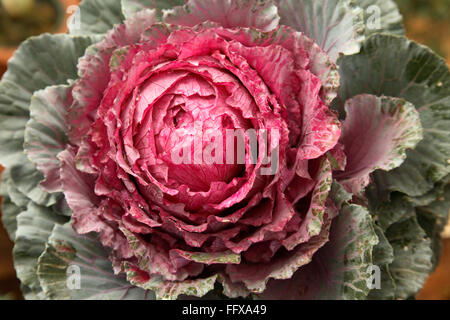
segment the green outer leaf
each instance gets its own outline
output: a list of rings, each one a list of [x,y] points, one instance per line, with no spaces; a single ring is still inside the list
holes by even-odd
[[[61,185],[59,175],[60,162],[57,157],[58,153],[64,150],[68,139],[66,134],[68,127],[65,120],[68,109],[72,103],[71,88],[73,87],[62,85],[49,87],[40,91],[35,92],[31,100],[30,113],[30,120],[27,124],[25,132],[25,142],[24,146],[25,152],[33,163],[44,175],[46,179],[41,184],[47,191],[52,192],[60,191]]]
[[[19,163],[26,160],[22,147],[24,136],[24,129],[29,117],[21,110],[11,110],[10,105],[12,105],[17,96],[13,92],[14,89],[10,89],[7,97],[6,91],[0,83],[0,163],[5,166],[13,165],[15,163]]]
[[[395,223],[403,221],[410,218],[414,216],[414,211],[413,213],[412,207],[405,199],[404,195],[400,193],[393,193],[390,198],[390,202],[386,202],[374,201],[370,199],[370,203],[372,208],[371,211],[375,216],[377,223],[384,232],[392,225]]]
[[[83,0],[79,6],[78,21],[74,21],[69,26],[69,33],[75,35],[100,35],[105,34],[112,29],[115,25],[123,22],[124,18],[122,13],[121,2],[118,0]]]
[[[329,203],[329,213],[334,215],[335,210],[339,211],[339,215],[332,221],[329,241],[319,250],[314,255],[310,263],[300,268],[291,279],[280,281],[271,280],[268,285],[268,290],[259,296],[264,299],[281,299],[306,300],[321,299],[327,300],[358,299],[365,299],[370,290],[371,274],[369,268],[372,264],[372,250],[378,241],[374,228],[372,219],[367,209],[362,206],[348,203],[352,196],[338,183],[334,182],[332,188],[329,199],[335,204]]]
[[[392,0],[352,0],[355,4],[364,10],[364,21],[366,26],[365,31],[366,36],[369,36],[375,33],[387,33],[399,35],[404,35],[405,31],[403,25],[403,20],[396,3]],[[380,13],[380,28],[375,24],[373,19],[377,17],[378,13]]]
[[[439,222],[441,228],[444,228],[449,213],[450,203],[450,184],[446,181],[447,182],[443,188],[437,188],[436,199],[432,202],[424,206],[417,207],[416,210],[420,210],[421,214],[431,216],[442,221]]]
[[[11,168],[10,171],[11,180],[16,188],[24,195],[33,201],[37,204],[45,206],[50,206],[55,204],[59,199],[62,196],[58,194],[50,194],[45,191],[41,188],[40,183],[43,179],[43,175],[38,171],[37,171],[35,167],[30,161],[26,161],[20,165],[17,165]]]
[[[133,300],[148,299],[153,299],[154,295],[150,292],[135,287],[125,280],[124,276],[119,276],[114,274],[111,263],[106,252],[94,235],[79,235],[72,229],[71,222],[61,226],[56,224],[46,245],[45,252],[40,256],[38,269],[37,273],[44,292],[47,298],[53,299],[98,300],[108,300],[129,299]],[[68,267],[73,265],[75,271],[78,266],[80,273],[80,288],[69,289],[68,284],[76,284],[76,282],[71,282],[73,274],[68,274]]]
[[[38,266],[38,259],[45,249],[45,245],[56,223],[64,223],[68,220],[58,215],[52,210],[35,204],[30,202],[26,211],[23,212],[17,216],[18,229],[16,233],[15,244],[13,252],[14,258],[14,264],[17,275],[23,285],[27,286],[30,291],[38,297],[42,296],[40,283],[36,273]]]
[[[364,28],[363,17],[361,8],[353,6],[351,0],[278,0],[279,14],[281,18],[280,23],[294,28],[312,39],[330,56],[333,61],[336,61],[340,53],[349,54],[353,54],[359,51],[360,44],[364,39]]]
[[[368,298],[373,300],[390,299],[394,299],[395,295],[395,282],[389,270],[389,265],[393,262],[394,258],[394,254],[393,249],[386,237],[383,231],[379,226],[375,225],[375,229],[379,242],[374,248],[373,253],[373,265],[380,267],[380,288],[376,288],[370,291]]]
[[[411,196],[419,196],[431,190],[435,183],[450,173],[450,73],[444,60],[440,58],[427,48],[401,37],[390,35],[381,35],[377,34],[370,37],[364,44],[359,54],[343,57],[340,61],[341,85],[340,96],[335,103],[342,113],[343,103],[348,99],[358,94],[364,93],[400,97],[414,104],[419,111],[424,133],[424,138],[415,149],[407,151],[407,158],[402,166],[388,173],[379,171],[374,174],[375,184],[380,188],[379,193],[394,191],[399,191]]]
[[[63,34],[57,35],[44,34],[40,36],[31,38],[22,44],[8,63],[8,69],[0,82],[0,163],[6,167],[23,163],[27,160],[23,152],[24,130],[29,117],[29,109],[31,98],[35,91],[40,90],[52,85],[65,84],[68,80],[77,78],[77,62],[79,57],[83,55],[85,50],[92,42],[89,37],[75,37]]]
[[[10,169],[6,169],[3,174],[3,181],[5,192],[5,197],[8,197],[13,204],[17,206],[22,208],[26,208],[26,207],[30,201],[30,199],[17,189],[17,188],[11,178],[11,171]]]
[[[33,201],[38,204],[46,206],[54,206],[61,209],[62,214],[70,216],[64,206],[64,199],[58,195],[50,195],[40,188],[39,184],[42,178],[41,174],[37,171],[31,163],[28,161],[23,164],[6,169],[3,173],[2,182],[2,192],[5,199],[9,199],[15,206],[25,209],[30,201]]]
[[[120,0],[122,13],[126,19],[127,19],[131,17],[141,10],[152,7],[154,2],[153,0]]]
[[[379,245],[375,248],[375,252],[383,252],[387,255],[386,250],[393,252],[393,259],[391,262],[387,261],[378,262],[382,272],[381,277],[381,289],[372,291],[369,297],[373,299],[405,299],[416,293],[422,286],[425,280],[431,271],[433,266],[433,252],[431,248],[431,240],[418,223],[415,210],[408,198],[400,193],[393,193],[391,196],[391,201],[381,203],[372,201],[372,207],[371,211],[380,229],[388,242],[389,246],[384,241],[380,241]]]
[[[76,37],[65,35],[50,35],[46,34],[38,37],[33,37],[23,43],[16,52],[8,65],[8,70],[0,82],[0,164],[13,167],[5,171],[2,186],[4,196],[3,213],[3,220],[11,238],[14,239],[17,227],[16,216],[22,212],[31,200],[38,204],[49,206],[53,205],[60,206],[61,200],[58,195],[50,195],[43,191],[39,186],[42,176],[27,158],[23,151],[24,136],[25,126],[29,117],[30,100],[35,91],[42,89],[54,84],[65,83],[70,79],[77,79],[77,62],[79,57],[83,55],[86,48],[92,43],[92,39],[85,37]]]
[[[333,200],[335,207],[338,209],[342,208],[345,204],[347,204],[351,201],[352,197],[352,194],[346,191],[336,180],[337,179],[333,179],[329,198]]]
[[[11,240],[14,241],[17,228],[17,222],[16,218],[19,214],[25,210],[24,208],[15,204],[11,199],[8,193],[7,188],[9,184],[9,171],[5,170],[1,175],[0,191],[0,195],[2,198],[2,204],[1,213],[2,223],[6,230]]]
[[[16,217],[21,213],[23,209],[17,206],[13,203],[11,201],[8,197],[3,196],[2,200],[1,215],[2,219],[1,222],[7,232],[9,236],[12,241],[14,241],[17,228],[17,224]]]
[[[368,211],[363,206],[353,205],[345,205],[332,225],[329,243],[318,253],[321,258],[325,258],[326,263],[330,268],[333,275],[331,281],[334,282],[334,287],[328,288],[322,293],[326,294],[320,298],[345,299],[364,299],[369,292],[368,281],[371,275],[368,271],[368,267],[372,265],[372,249],[379,242],[372,224],[372,220]]]
[[[352,195],[346,191],[339,183],[333,182],[330,198],[333,200],[335,206],[339,211],[339,215],[333,220],[330,235],[330,240],[318,254],[318,258],[321,262],[321,266],[324,262],[331,268],[331,272],[334,276],[326,275],[325,279],[331,280],[331,286],[329,283],[324,289],[322,280],[321,287],[322,291],[316,291],[320,298],[324,299],[365,299],[370,291],[369,285],[371,274],[368,268],[374,264],[374,259],[373,254],[379,254],[373,250],[381,241],[377,235],[377,229],[369,212],[365,207],[354,204],[350,204],[352,200]]]
[[[176,6],[180,6],[185,4],[185,0],[121,0],[122,11],[126,18],[128,18],[132,16],[139,11],[146,8],[157,9],[157,16],[160,21],[162,17],[162,11],[164,10],[171,9]]]
[[[395,282],[395,297],[398,299],[406,299],[421,289],[425,281],[432,269],[432,257],[433,253],[430,247],[431,242],[419,225],[415,217],[413,217],[393,225],[386,231],[386,236],[393,248],[395,257],[393,263],[389,266],[389,270]]]
[[[414,206],[427,206],[436,201],[440,197],[442,197],[448,184],[450,183],[450,174],[443,179],[438,182],[435,186],[435,188],[423,195],[418,197],[406,197],[407,201],[411,203]]]
[[[434,201],[424,206],[418,207],[416,209],[417,218],[420,225],[432,240],[432,247],[434,255],[432,261],[434,266],[436,266],[441,254],[441,234],[447,222],[450,208],[450,184],[446,181],[445,187],[441,188],[437,187],[436,198]]]

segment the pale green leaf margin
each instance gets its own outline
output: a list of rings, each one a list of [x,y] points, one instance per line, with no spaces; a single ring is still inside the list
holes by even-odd
[[[105,34],[112,29],[116,25],[121,23],[124,21],[124,17],[122,13],[122,9],[120,0],[82,0],[82,1],[78,9],[75,13],[69,26],[69,34],[76,35],[81,35],[85,36],[90,35],[101,35]]]
[[[44,250],[46,241],[55,223],[63,223],[69,219],[59,215],[70,215],[60,196],[56,194],[48,194],[39,185],[43,176],[27,158],[23,150],[25,127],[29,119],[31,99],[35,92],[52,85],[65,84],[72,79],[77,79],[77,66],[78,58],[84,54],[85,49],[96,40],[90,37],[45,34],[40,36],[30,38],[21,45],[9,62],[8,69],[0,83],[0,163],[7,167],[2,177],[1,192],[4,198],[2,219],[11,238],[15,243],[14,251],[17,274],[22,283],[25,298],[44,299],[36,273],[38,259]]]
[[[70,223],[55,226],[47,243],[44,252],[39,259],[37,271],[40,283],[46,296],[50,299],[70,300],[151,300],[155,298],[152,292],[138,288],[129,283],[124,276],[119,276],[114,274],[108,254],[98,240],[95,235],[79,235],[73,229]]]
[[[361,42],[364,40],[364,26],[362,9],[353,5],[352,1],[348,0],[278,0],[279,14],[281,18],[280,23],[294,28],[315,41],[330,57],[335,62],[340,54],[353,54],[359,52]]]
[[[157,17],[160,21],[163,15],[163,11],[171,9],[176,6],[180,6],[185,4],[185,0],[121,0],[122,11],[125,17],[128,18],[132,16],[140,10],[148,8],[153,9],[157,9]]]

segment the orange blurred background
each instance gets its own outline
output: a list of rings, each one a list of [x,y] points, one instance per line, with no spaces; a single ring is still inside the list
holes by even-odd
[[[450,66],[450,24],[449,15],[450,17],[450,0],[395,0],[399,5],[404,18],[408,37],[429,46],[438,53],[446,58],[448,66]],[[450,224],[445,234],[448,238],[443,240],[443,250],[440,264],[428,279],[421,292],[417,295],[417,299],[433,299],[450,300]],[[19,283],[15,275],[12,258],[12,244],[0,223],[0,296],[7,294],[14,299],[19,299],[22,297],[20,292]],[[4,73],[6,66],[3,62],[7,60],[15,49],[13,48],[7,49],[0,47],[0,76]],[[60,0],[65,8],[71,5],[77,4],[79,0]],[[66,32],[66,23],[64,22],[56,32]],[[0,166],[0,173],[4,170]]]

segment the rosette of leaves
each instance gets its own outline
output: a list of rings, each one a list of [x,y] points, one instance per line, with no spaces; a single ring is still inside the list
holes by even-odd
[[[15,244],[14,251],[15,266],[26,299],[173,299],[186,296],[209,297],[243,297],[281,299],[404,299],[414,296],[439,259],[439,234],[446,220],[449,208],[450,129],[450,74],[445,62],[429,49],[405,38],[400,14],[392,0],[279,0],[275,1],[137,0],[84,0],[68,35],[41,35],[24,42],[9,63],[8,70],[0,83],[0,163],[7,168],[2,177],[3,222]],[[285,237],[279,239],[286,249],[284,258],[252,275],[245,270],[255,270],[243,263],[249,257],[236,254],[218,255],[177,253],[176,261],[212,265],[205,268],[210,274],[184,281],[167,281],[167,272],[142,243],[142,239],[123,225],[114,228],[89,213],[97,199],[80,144],[74,142],[71,132],[84,129],[73,125],[72,119],[80,113],[89,118],[96,91],[105,80],[102,76],[103,67],[117,73],[136,44],[154,45],[172,32],[191,32],[187,28],[227,30],[227,39],[235,39],[245,29],[238,41],[277,41],[287,34],[296,35],[310,60],[305,65],[322,83],[317,94],[326,106],[331,105],[341,117],[338,124],[330,113],[325,112],[319,120],[343,130],[320,131],[323,135],[313,135],[310,156],[319,149],[313,177],[299,167],[296,174],[304,176],[299,185],[311,183],[307,205],[312,204],[308,214],[299,218],[307,224],[298,230],[286,231],[290,238],[307,239],[291,254]],[[125,238],[133,254],[125,258],[120,254],[118,235]],[[372,266],[378,266],[381,275],[380,288],[373,287]],[[81,97],[86,99],[85,109],[73,106]],[[282,74],[276,73],[274,86],[281,81]],[[222,270],[240,270],[232,276]],[[297,186],[297,194],[288,197],[303,198]],[[308,114],[307,122],[317,116]]]

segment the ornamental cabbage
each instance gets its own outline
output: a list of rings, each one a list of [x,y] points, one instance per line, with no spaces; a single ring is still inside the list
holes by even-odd
[[[417,292],[439,258],[438,236],[449,209],[450,75],[444,61],[428,49],[405,38],[399,12],[391,0],[364,1],[330,0],[156,0],[84,0],[70,25],[70,34],[37,36],[24,42],[11,60],[0,85],[0,163],[7,168],[2,179],[3,221],[15,243],[15,265],[26,299],[172,299],[192,297],[279,299],[407,299]],[[380,25],[375,31],[367,16],[370,5],[380,8]],[[81,282],[75,291],[68,281],[72,272],[79,272]],[[373,271],[380,276],[373,284]]]

